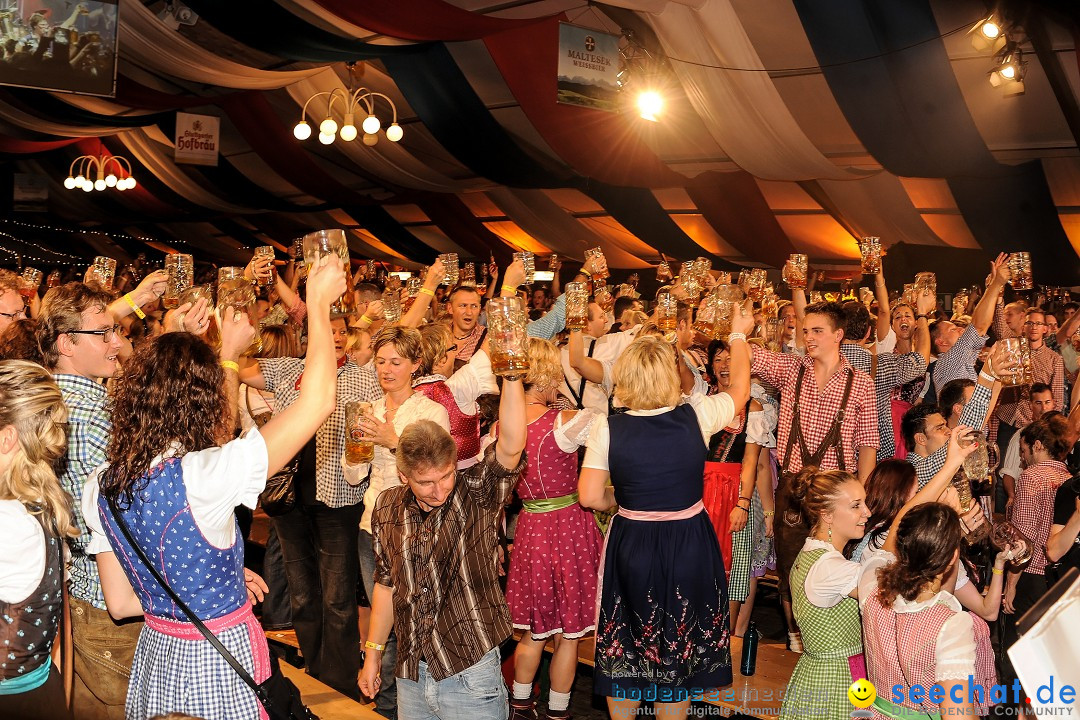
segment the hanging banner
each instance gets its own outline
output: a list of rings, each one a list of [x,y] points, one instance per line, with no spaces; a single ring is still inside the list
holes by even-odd
[[[619,36],[560,22],[559,31],[559,51],[557,93],[557,102],[613,112],[617,112],[618,83],[616,78],[620,65]]]
[[[218,166],[219,129],[220,117],[177,112],[174,161],[178,163],[212,166]]]
[[[14,173],[13,194],[13,210],[17,212],[47,212],[49,195],[48,178],[42,175],[23,173]]]

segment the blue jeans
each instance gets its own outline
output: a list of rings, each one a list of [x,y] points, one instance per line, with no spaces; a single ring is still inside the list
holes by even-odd
[[[271,523],[264,556],[263,577],[268,587],[263,601],[261,618],[263,625],[269,628],[290,626],[292,624],[290,599],[281,546],[273,523]]]
[[[381,677],[382,683],[379,692],[374,699],[376,712],[384,717],[395,720],[397,716],[397,692],[395,675],[396,653],[396,635],[391,631],[382,655]],[[359,530],[358,551],[361,577],[369,603],[371,603],[375,585],[375,559],[373,553],[373,536],[365,530]]]
[[[499,647],[495,647],[484,655],[477,663],[461,672],[436,682],[429,673],[425,662],[419,662],[419,682],[403,678],[397,678],[399,715],[403,720],[457,720],[461,718],[472,720],[507,720],[509,712],[507,693],[501,670]]]

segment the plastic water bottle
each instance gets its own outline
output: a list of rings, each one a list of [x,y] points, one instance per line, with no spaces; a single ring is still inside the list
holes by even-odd
[[[751,621],[746,633],[743,638],[741,662],[741,672],[743,676],[753,676],[756,670],[756,659],[760,635],[755,622]]]

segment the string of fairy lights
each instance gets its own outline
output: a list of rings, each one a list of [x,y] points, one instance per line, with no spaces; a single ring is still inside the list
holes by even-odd
[[[89,263],[93,257],[76,255],[46,246],[4,230],[0,230],[0,251],[19,264],[34,263],[56,266],[81,266]],[[102,229],[62,227],[45,224],[40,224],[0,217],[0,226],[12,226],[17,228],[54,233],[62,233],[70,235],[100,235],[115,240],[119,239],[145,243],[158,242],[154,238],[132,235],[127,233],[107,231]],[[5,240],[34,250],[18,249],[2,244]],[[147,260],[145,264],[154,266],[162,264],[153,260]],[[43,255],[36,254],[33,250],[43,253]],[[170,241],[170,244],[177,244],[177,241]]]

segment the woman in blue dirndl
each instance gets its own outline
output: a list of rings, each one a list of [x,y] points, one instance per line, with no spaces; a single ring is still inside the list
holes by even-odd
[[[257,696],[173,602],[127,541],[110,506],[114,507],[135,541],[179,597],[259,683],[271,676],[271,664],[264,633],[255,619],[246,583],[243,544],[233,511],[238,504],[253,508],[268,479],[302,448],[334,409],[335,356],[329,318],[329,304],[346,289],[340,262],[326,258],[314,265],[308,279],[309,324],[307,362],[298,400],[260,428],[219,446],[232,432],[239,356],[250,344],[254,332],[245,314],[223,307],[220,356],[201,338],[188,332],[167,333],[137,348],[126,364],[114,397],[112,434],[107,453],[108,463],[89,477],[82,508],[92,532],[90,551],[96,555],[107,607],[114,619],[144,614],[146,622],[136,648],[125,711],[128,720],[138,720],[174,712],[224,720],[249,720],[268,717]]]
[[[591,431],[579,484],[580,502],[586,507],[607,511],[619,506],[607,536],[601,566],[594,681],[594,692],[607,696],[611,714],[631,712],[644,699],[655,699],[668,715],[688,712],[691,694],[731,683],[728,605],[723,561],[715,532],[702,503],[704,466],[710,436],[727,425],[748,400],[750,387],[750,355],[744,334],[753,328],[752,316],[744,308],[733,321],[730,385],[727,392],[711,396],[694,393],[681,405],[679,368],[685,361],[676,358],[671,345],[658,337],[637,338],[617,361],[614,370],[615,398],[630,409],[624,414],[598,419]]]

